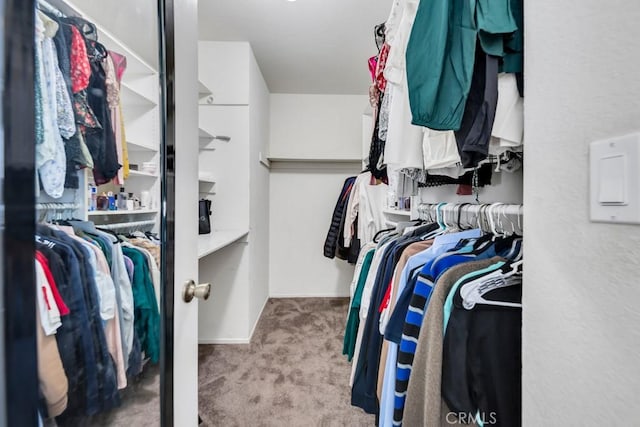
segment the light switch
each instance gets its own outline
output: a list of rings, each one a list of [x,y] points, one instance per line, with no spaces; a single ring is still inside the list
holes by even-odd
[[[600,222],[640,224],[640,133],[590,143],[590,217],[592,221]]]
[[[600,159],[599,182],[599,195],[598,199],[599,203],[607,205],[624,205],[626,202],[625,197],[626,175],[626,155],[620,154]]]

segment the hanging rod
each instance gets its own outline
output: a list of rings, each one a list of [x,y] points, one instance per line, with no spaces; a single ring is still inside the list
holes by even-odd
[[[37,2],[39,7],[42,9],[47,9],[45,10],[59,17],[63,17],[67,16],[63,13],[57,8],[45,0],[38,0]]]
[[[420,219],[426,220],[439,221],[445,224],[458,225],[458,220],[461,224],[471,227],[478,227],[486,231],[516,233],[521,234],[523,230],[523,204],[517,204],[494,203],[490,204],[458,204],[454,203],[424,204],[419,204],[417,209]]]
[[[141,221],[121,223],[116,223],[100,225],[95,225],[99,228],[111,230],[134,229],[140,229],[144,227],[154,226],[157,222],[154,220],[149,220],[145,221]]]
[[[36,209],[39,210],[76,210],[81,208],[80,204],[74,203],[52,202],[50,203],[40,203],[36,204]]]

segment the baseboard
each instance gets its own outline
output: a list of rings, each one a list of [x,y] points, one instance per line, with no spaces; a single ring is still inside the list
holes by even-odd
[[[259,321],[260,321],[262,314],[268,302],[270,297],[267,297],[265,300],[255,321],[249,335],[250,338],[249,341],[252,339],[257,326]]]
[[[263,312],[269,299],[270,298],[266,298],[257,317],[251,330],[248,339],[242,338],[234,338],[212,339],[200,339],[198,342],[199,345],[225,344],[250,344],[250,343]]]
[[[250,339],[238,338],[231,338],[227,339],[207,339],[199,340],[198,343],[200,345],[223,344],[248,344],[250,343]]]
[[[348,294],[343,295],[329,294],[297,294],[291,293],[293,294],[271,294],[268,298],[348,298],[351,296]]]

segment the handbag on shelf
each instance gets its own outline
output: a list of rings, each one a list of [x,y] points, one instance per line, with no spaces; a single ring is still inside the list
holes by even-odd
[[[205,199],[199,199],[199,234],[211,234],[211,204],[211,200]]]

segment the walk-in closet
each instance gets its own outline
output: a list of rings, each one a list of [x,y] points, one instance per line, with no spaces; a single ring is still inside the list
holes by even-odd
[[[640,88],[636,74],[640,49],[640,5],[626,1],[565,3],[549,0],[351,0],[5,0],[0,3],[0,86],[3,92],[0,142],[0,426],[273,426],[382,427],[635,425],[640,380],[636,368],[638,350],[640,225]]]

